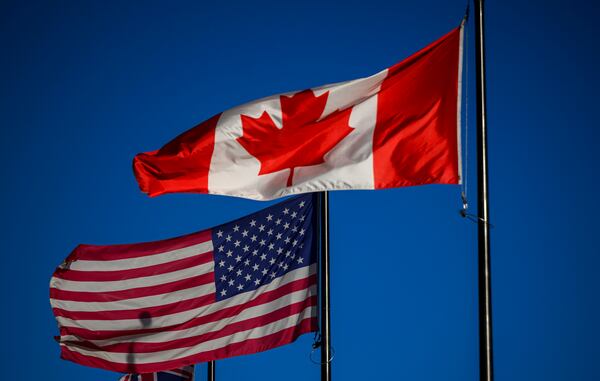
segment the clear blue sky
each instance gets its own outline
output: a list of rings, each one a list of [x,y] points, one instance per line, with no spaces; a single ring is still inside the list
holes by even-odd
[[[139,192],[132,173],[131,160],[136,153],[157,148],[181,132],[216,113],[243,102],[276,93],[366,76],[397,62],[458,25],[465,1],[461,1],[245,2],[218,6],[203,2],[69,2],[3,1],[0,7],[0,120],[2,281],[2,380],[116,380],[118,375],[59,360],[59,348],[52,338],[58,332],[48,301],[48,283],[53,270],[77,243],[106,244],[156,240],[204,229],[265,207],[267,203],[204,195],[165,195],[152,200]],[[597,380],[600,337],[598,219],[598,106],[599,70],[597,1],[489,1],[487,5],[488,87],[493,280],[493,303],[496,375],[498,380]],[[332,303],[332,337],[336,355],[333,365],[334,380],[477,380],[476,225],[459,217],[459,187],[426,186],[393,190],[336,192],[331,195]],[[313,380],[318,379],[318,367],[309,361],[311,335],[291,345],[268,352],[221,361],[218,365],[219,380]],[[474,138],[474,79],[472,27],[470,22],[470,137]],[[471,204],[475,205],[475,150],[472,138],[468,150]],[[203,380],[205,365],[197,370]]]

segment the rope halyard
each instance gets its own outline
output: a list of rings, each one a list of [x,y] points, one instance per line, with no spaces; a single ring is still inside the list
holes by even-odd
[[[468,199],[467,195],[468,183],[468,137],[468,93],[469,85],[468,81],[469,75],[469,68],[468,64],[469,60],[468,49],[468,30],[467,26],[470,10],[470,1],[468,0],[467,1],[465,12],[461,25],[463,27],[464,35],[463,41],[464,47],[464,54],[463,59],[465,67],[464,76],[465,80],[464,91],[465,96],[464,133],[464,166],[462,174],[463,174],[461,194],[462,208],[459,212],[462,217],[464,218],[468,216]]]
[[[463,178],[461,190],[461,196],[462,208],[459,212],[460,216],[473,222],[486,224],[493,228],[494,226],[487,221],[468,211],[469,206],[468,199],[468,156],[468,145],[469,141],[468,136],[468,118],[469,110],[468,106],[469,77],[469,73],[468,32],[467,23],[469,18],[470,8],[470,1],[467,0],[467,3],[464,16],[461,22],[461,25],[464,29],[464,37],[463,41],[464,47],[464,60],[463,60],[465,69],[464,74],[465,113],[464,114],[464,159]]]

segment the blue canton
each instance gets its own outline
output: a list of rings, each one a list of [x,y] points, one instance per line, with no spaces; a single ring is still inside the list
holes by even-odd
[[[315,263],[317,259],[314,232],[313,214],[316,207],[312,193],[292,198],[235,221],[212,228],[212,235],[215,269],[216,299],[223,300],[244,292],[254,290],[273,281],[292,270]]]

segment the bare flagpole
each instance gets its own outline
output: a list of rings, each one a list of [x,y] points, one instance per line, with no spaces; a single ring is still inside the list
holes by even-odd
[[[490,239],[489,208],[488,175],[487,133],[486,112],[486,86],[485,63],[484,14],[484,0],[474,0],[475,10],[475,38],[476,70],[477,122],[477,151],[478,163],[477,167],[478,187],[478,291],[479,313],[479,347],[480,381],[493,381],[493,356],[492,333],[491,290]]]
[[[321,381],[331,381],[331,365],[330,326],[330,319],[329,266],[329,195],[327,191],[319,193],[320,223],[320,255],[319,259],[320,271],[320,285],[319,289],[320,309],[320,332],[321,340],[320,344],[321,362]]]
[[[207,364],[207,380],[210,381],[215,381],[215,369],[216,365],[215,361],[209,361]]]

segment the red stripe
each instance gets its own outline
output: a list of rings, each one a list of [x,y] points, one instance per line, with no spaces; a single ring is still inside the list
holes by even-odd
[[[211,241],[212,237],[212,233],[211,229],[201,231],[178,237],[162,240],[149,242],[128,244],[106,245],[91,245],[81,244],[76,247],[67,258],[66,261],[85,260],[103,261],[125,259],[142,257],[171,251],[206,242]]]
[[[135,288],[125,290],[100,292],[67,291],[54,288],[50,288],[50,297],[57,300],[87,302],[106,302],[123,300],[163,294],[169,293],[207,284],[214,282],[214,273],[210,272],[201,275],[158,285]]]
[[[109,339],[124,336],[161,332],[181,330],[190,328],[237,315],[245,309],[270,302],[290,293],[308,288],[316,283],[317,279],[316,274],[311,276],[288,283],[276,289],[263,293],[246,303],[221,309],[213,313],[200,316],[178,325],[168,327],[150,328],[133,330],[103,331],[96,330],[92,331],[85,329],[74,327],[61,327],[61,336],[71,335],[76,336],[82,339],[95,340]],[[170,312],[172,313],[181,312],[191,308],[186,308],[186,302],[182,302],[181,310]],[[149,309],[135,310],[137,315]]]
[[[85,271],[71,270],[57,274],[56,277],[61,279],[75,281],[87,282],[114,281],[132,279],[163,274],[180,270],[210,262],[213,258],[212,251],[194,256],[156,265],[126,270],[110,271]]]
[[[216,350],[201,353],[179,359],[146,364],[126,364],[116,363],[101,359],[81,354],[70,350],[64,346],[61,346],[61,358],[83,365],[105,369],[118,372],[137,372],[144,373],[153,372],[180,367],[197,363],[210,361],[242,355],[260,352],[293,342],[301,335],[309,332],[313,332],[317,330],[317,318],[308,318],[301,321],[297,326],[288,328],[279,332],[268,335],[261,338],[247,340],[243,342],[231,344]]]
[[[316,296],[311,296],[302,301],[288,305],[267,314],[230,324],[217,331],[201,334],[196,336],[157,343],[133,342],[113,344],[102,347],[94,344],[88,341],[66,341],[63,343],[92,350],[117,353],[149,353],[194,346],[207,341],[223,337],[269,324],[301,312],[309,307],[316,306],[317,302]]]
[[[455,184],[459,182],[458,168],[457,129],[458,68],[460,28],[457,28],[420,51],[390,68],[378,94],[376,125],[373,137],[373,163],[375,188],[387,188],[436,183]]]
[[[164,146],[160,150],[139,154],[134,158],[133,167],[135,175],[141,190],[151,196],[155,196],[166,193],[175,192],[185,192],[208,193],[208,180],[210,164],[214,147],[215,132],[217,123],[221,114],[218,114],[175,138]]]

